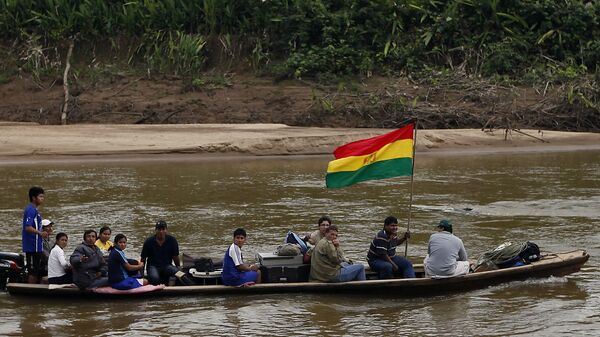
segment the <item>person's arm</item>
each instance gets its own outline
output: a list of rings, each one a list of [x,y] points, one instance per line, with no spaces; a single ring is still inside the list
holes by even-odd
[[[377,236],[376,236],[373,241],[372,243],[375,248],[375,252],[374,253],[381,259],[389,262],[390,260],[389,255],[388,257],[388,252],[386,240]]]
[[[83,251],[83,247],[79,246],[74,251],[70,258],[70,264],[76,269],[80,267],[83,262],[87,261],[88,258]]]
[[[244,263],[237,266],[235,267],[240,271],[255,271],[259,270],[259,267],[255,264],[248,264]]]
[[[326,246],[324,248],[323,255],[334,264],[339,264],[343,261],[340,258],[339,253],[337,248],[339,247],[339,242],[337,239],[333,241],[328,241]]]
[[[59,252],[58,250],[56,253],[60,265],[65,271],[69,269],[70,267],[70,265],[66,259],[64,252],[61,248]],[[52,255],[52,252],[51,253]]]
[[[144,266],[144,262],[141,262],[141,260],[138,264],[134,265],[131,264],[125,259],[121,261],[122,266],[128,271],[130,272],[134,271],[143,270]]]
[[[175,241],[174,246],[174,250],[172,259],[175,264],[175,265],[177,268],[181,268],[180,260],[179,255],[179,248],[178,243],[176,239],[172,239]]]
[[[241,256],[241,251],[239,247],[235,246],[233,251],[230,249],[228,249],[228,253],[231,258],[236,266],[235,266],[237,270],[245,272],[246,271],[255,271],[260,270],[258,266],[254,264],[250,264],[244,263],[243,262],[239,257],[237,253],[237,250],[239,250]]]
[[[459,250],[459,256],[458,260],[461,261],[468,261],[468,258],[467,253],[464,247],[464,245],[461,240],[461,246]]]
[[[27,233],[39,235],[45,238],[47,238],[48,235],[47,232],[41,231],[38,230],[33,227],[33,225],[26,225],[25,230]]]
[[[150,248],[148,246],[148,241],[146,240],[143,245],[142,252],[141,250],[140,262],[145,264],[146,262],[147,256],[148,258],[148,253]]]

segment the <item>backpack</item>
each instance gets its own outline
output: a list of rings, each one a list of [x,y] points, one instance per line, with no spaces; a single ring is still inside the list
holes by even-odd
[[[284,243],[278,247],[275,253],[276,255],[281,256],[294,256],[301,255],[301,250],[299,246],[295,244],[289,243]]]
[[[200,257],[202,258],[198,258],[194,259],[194,268],[199,272],[213,272],[215,269],[212,259],[210,258]]]
[[[541,254],[538,245],[532,242],[527,241],[526,243],[526,247],[519,253],[519,256],[524,260],[526,264],[537,261],[541,259]]]
[[[530,263],[541,259],[541,256],[539,248],[535,243],[527,241],[528,242],[516,243],[506,242],[492,250],[485,253],[478,259],[475,270],[482,266],[489,268],[495,265],[499,268],[506,268]]]
[[[301,253],[304,254],[307,252],[308,248],[307,244],[295,233],[291,231],[290,230],[287,234],[286,238],[285,243],[289,243],[294,244],[299,246],[300,248]]]

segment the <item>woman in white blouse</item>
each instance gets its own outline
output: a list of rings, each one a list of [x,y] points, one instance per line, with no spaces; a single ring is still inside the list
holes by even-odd
[[[72,283],[72,278],[71,267],[65,256],[64,249],[67,245],[68,241],[68,236],[64,233],[61,232],[56,235],[56,243],[50,253],[48,260],[48,284],[68,284]]]

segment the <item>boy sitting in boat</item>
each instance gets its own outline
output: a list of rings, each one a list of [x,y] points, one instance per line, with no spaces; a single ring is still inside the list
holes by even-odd
[[[370,246],[367,257],[369,265],[373,271],[377,272],[380,279],[389,279],[394,277],[411,278],[415,278],[415,275],[412,263],[403,257],[396,255],[396,247],[401,244],[410,237],[410,233],[406,231],[400,239],[397,234],[398,230],[398,221],[396,217],[392,216],[388,216],[384,221],[384,228],[377,233]]]
[[[428,254],[424,260],[424,267],[426,276],[431,277],[450,277],[468,274],[470,266],[465,248],[461,239],[452,234],[453,230],[452,225],[449,221],[444,219],[440,221],[437,227],[437,232],[431,235],[428,245]]]
[[[238,228],[233,233],[233,242],[226,252],[224,257],[222,275],[223,284],[229,286],[242,286],[261,282],[261,274],[258,266],[254,264],[248,264],[244,263],[241,249],[245,243],[247,236],[246,231],[242,228]]]
[[[320,240],[312,252],[311,263],[311,267],[309,281],[314,282],[334,282],[363,281],[366,279],[364,266],[361,264],[351,264],[350,260],[346,258],[344,253],[337,238],[338,232],[338,228],[334,225],[329,225],[326,230],[324,239]]]
[[[137,278],[129,276],[129,272],[139,271],[144,269],[144,263],[140,262],[137,264],[130,264],[123,251],[126,247],[127,243],[127,237],[123,234],[117,234],[115,237],[115,244],[111,249],[108,261],[108,271],[109,283],[112,288],[120,290],[125,290],[134,289],[148,284],[147,280],[143,278]]]

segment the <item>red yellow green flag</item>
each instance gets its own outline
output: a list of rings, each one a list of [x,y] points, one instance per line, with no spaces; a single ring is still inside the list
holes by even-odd
[[[328,188],[338,188],[348,186],[363,181],[384,179],[399,176],[411,176],[413,168],[413,151],[414,141],[413,137],[414,127],[414,121],[405,126],[389,133],[371,138],[360,140],[338,147],[334,152],[335,160],[329,162],[326,177],[326,184]]]

